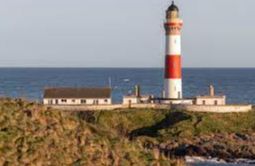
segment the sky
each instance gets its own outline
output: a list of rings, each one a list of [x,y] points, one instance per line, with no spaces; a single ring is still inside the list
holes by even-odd
[[[0,0],[0,67],[163,67],[165,54],[165,34],[163,25],[165,18],[165,11],[172,2],[169,0]],[[179,7],[184,24],[182,35],[182,45],[183,67],[255,67],[255,0],[176,0],[175,2]]]

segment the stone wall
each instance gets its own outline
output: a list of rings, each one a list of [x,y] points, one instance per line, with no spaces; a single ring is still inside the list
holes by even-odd
[[[131,107],[133,109],[171,109],[188,111],[197,112],[202,112],[221,113],[242,112],[247,112],[251,110],[252,110],[252,105],[229,105],[215,106],[195,105],[174,105],[170,106],[169,104],[132,104]],[[66,111],[98,111],[103,110],[108,111],[115,110],[120,109],[118,110],[125,109],[130,109],[129,105],[115,104],[111,104],[113,105],[87,105],[89,106],[81,105],[72,106],[68,105],[48,105],[48,107]]]
[[[131,107],[128,105],[117,104],[113,104],[111,105],[75,105],[76,106],[68,105],[45,105],[46,107],[50,107],[56,109],[67,111],[98,111],[102,110],[109,111],[119,109],[126,109],[130,108],[135,109],[170,109],[170,105],[164,104],[132,104]]]
[[[252,110],[252,105],[230,105],[214,106],[196,105],[174,105],[173,104],[172,109],[181,110],[196,112],[205,112],[220,113],[224,113],[241,112],[247,112]]]
[[[108,111],[106,110],[113,110],[122,108],[122,105],[121,104],[118,104],[114,105],[45,105],[45,106],[56,109],[60,110],[69,111],[91,111],[104,110]]]

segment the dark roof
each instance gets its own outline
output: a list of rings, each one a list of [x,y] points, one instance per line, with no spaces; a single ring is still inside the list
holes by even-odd
[[[179,9],[174,3],[174,1],[172,1],[172,3],[170,7],[169,7],[167,11],[177,11],[178,13]]]
[[[44,92],[44,98],[111,98],[111,89],[109,88],[46,88]]]

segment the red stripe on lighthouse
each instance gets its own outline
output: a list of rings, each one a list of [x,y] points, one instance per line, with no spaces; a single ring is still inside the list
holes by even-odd
[[[183,23],[175,22],[169,22],[165,23],[165,26],[183,26]]]
[[[182,78],[181,61],[181,56],[177,56],[179,55],[175,56],[166,56],[165,73],[165,78],[168,79],[180,79]]]

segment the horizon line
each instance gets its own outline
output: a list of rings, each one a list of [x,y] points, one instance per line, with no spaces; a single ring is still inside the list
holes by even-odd
[[[164,67],[26,67],[20,66],[14,67],[16,66],[6,67],[1,67],[0,65],[0,69],[164,69]],[[181,69],[255,69],[255,67],[184,67]]]

